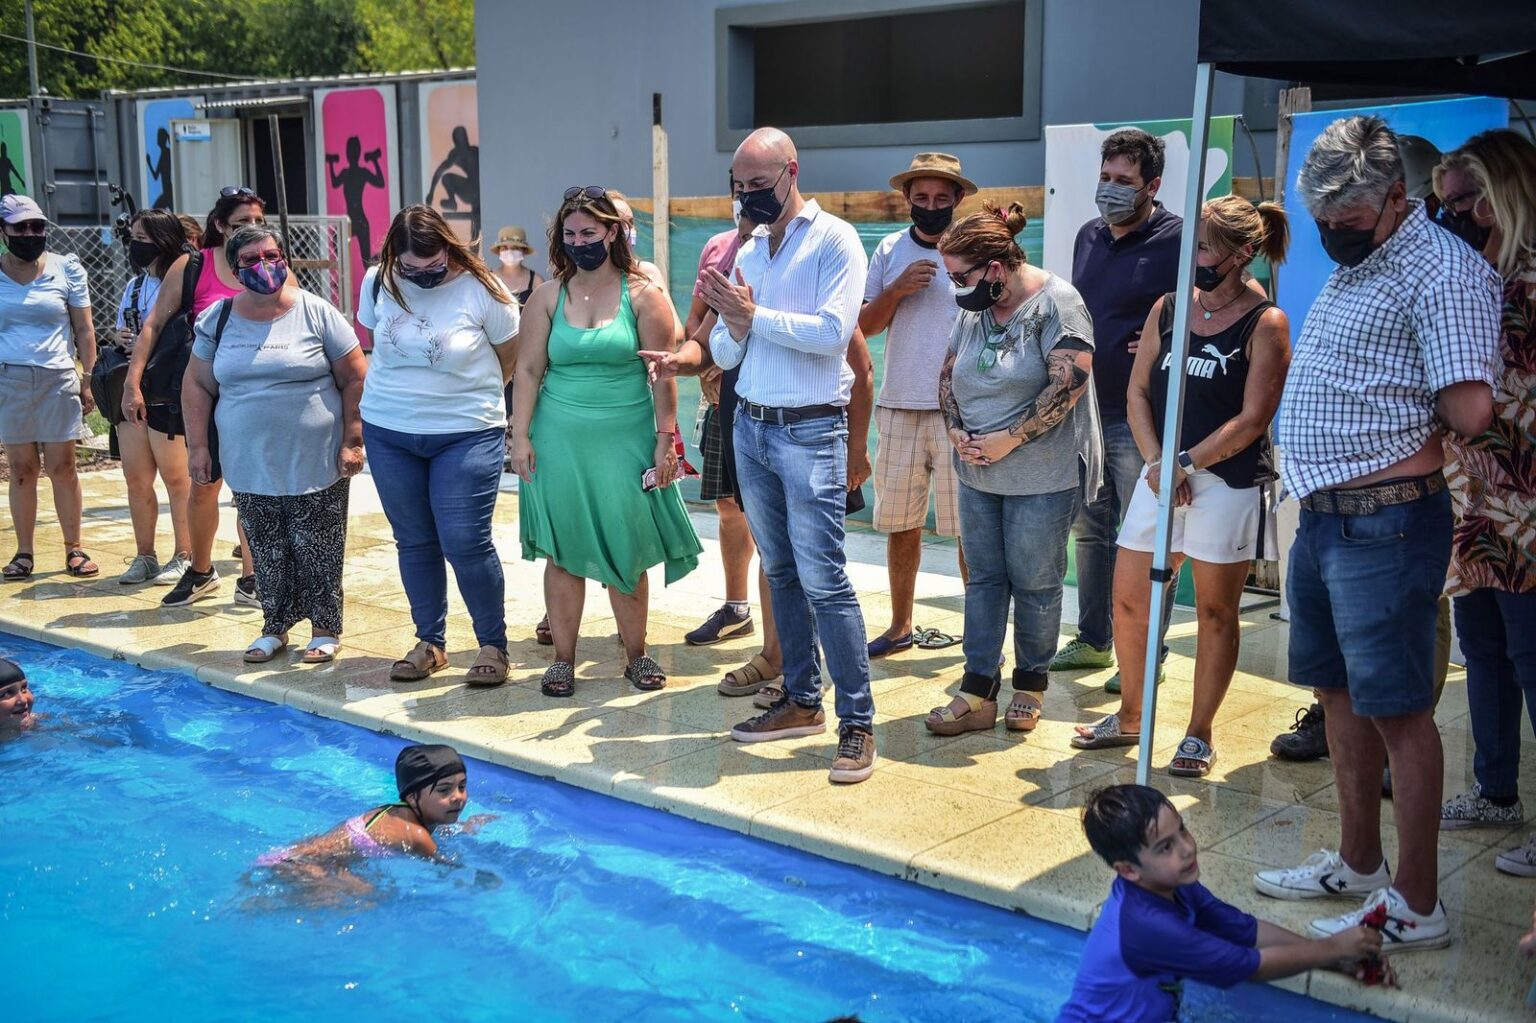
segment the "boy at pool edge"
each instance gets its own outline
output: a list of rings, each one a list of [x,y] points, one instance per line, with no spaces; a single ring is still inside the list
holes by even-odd
[[[8,659],[0,658],[0,739],[8,738],[34,727],[37,719],[33,713],[34,699],[24,672],[18,664]]]
[[[1090,846],[1116,873],[1111,892],[1090,932],[1072,994],[1058,1017],[1058,1023],[1164,1023],[1177,1018],[1182,982],[1186,978],[1225,989],[1247,980],[1265,980],[1297,974],[1313,968],[1353,964],[1381,950],[1381,934],[1363,925],[1322,940],[1309,939],[1254,917],[1219,900],[1199,882],[1198,845],[1175,808],[1159,790],[1139,785],[1113,785],[1091,794],[1082,823]]]

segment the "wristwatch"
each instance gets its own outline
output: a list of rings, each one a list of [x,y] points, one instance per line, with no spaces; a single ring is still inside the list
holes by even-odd
[[[1187,450],[1178,452],[1176,457],[1177,463],[1187,474],[1195,471],[1195,465],[1192,457],[1189,452]]]

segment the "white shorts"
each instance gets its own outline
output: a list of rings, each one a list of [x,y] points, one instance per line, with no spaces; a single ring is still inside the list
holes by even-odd
[[[1278,542],[1271,486],[1265,485],[1235,490],[1209,470],[1198,470],[1189,476],[1193,503],[1173,510],[1171,551],[1199,561],[1214,564],[1236,564],[1254,559],[1271,560],[1278,558]],[[1137,483],[1119,533],[1118,545],[1131,551],[1152,552],[1159,503],[1143,476]]]

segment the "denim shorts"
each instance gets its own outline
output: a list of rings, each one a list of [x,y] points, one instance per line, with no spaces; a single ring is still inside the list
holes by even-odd
[[[1289,680],[1315,689],[1347,689],[1355,714],[1371,717],[1388,717],[1432,711],[1435,692],[1435,643],[1437,606],[1449,565],[1452,518],[1450,493],[1444,490],[1408,503],[1384,507],[1370,515],[1341,515],[1304,509],[1290,557],[1286,586],[1290,609]]]

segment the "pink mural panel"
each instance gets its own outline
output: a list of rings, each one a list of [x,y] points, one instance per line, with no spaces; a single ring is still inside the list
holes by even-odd
[[[352,277],[354,309],[365,270],[375,260],[391,218],[392,165],[390,116],[385,97],[375,87],[331,91],[322,99],[323,163],[322,175],[326,214],[349,218],[352,234]],[[358,330],[366,348],[371,345],[367,333],[359,323]]]

